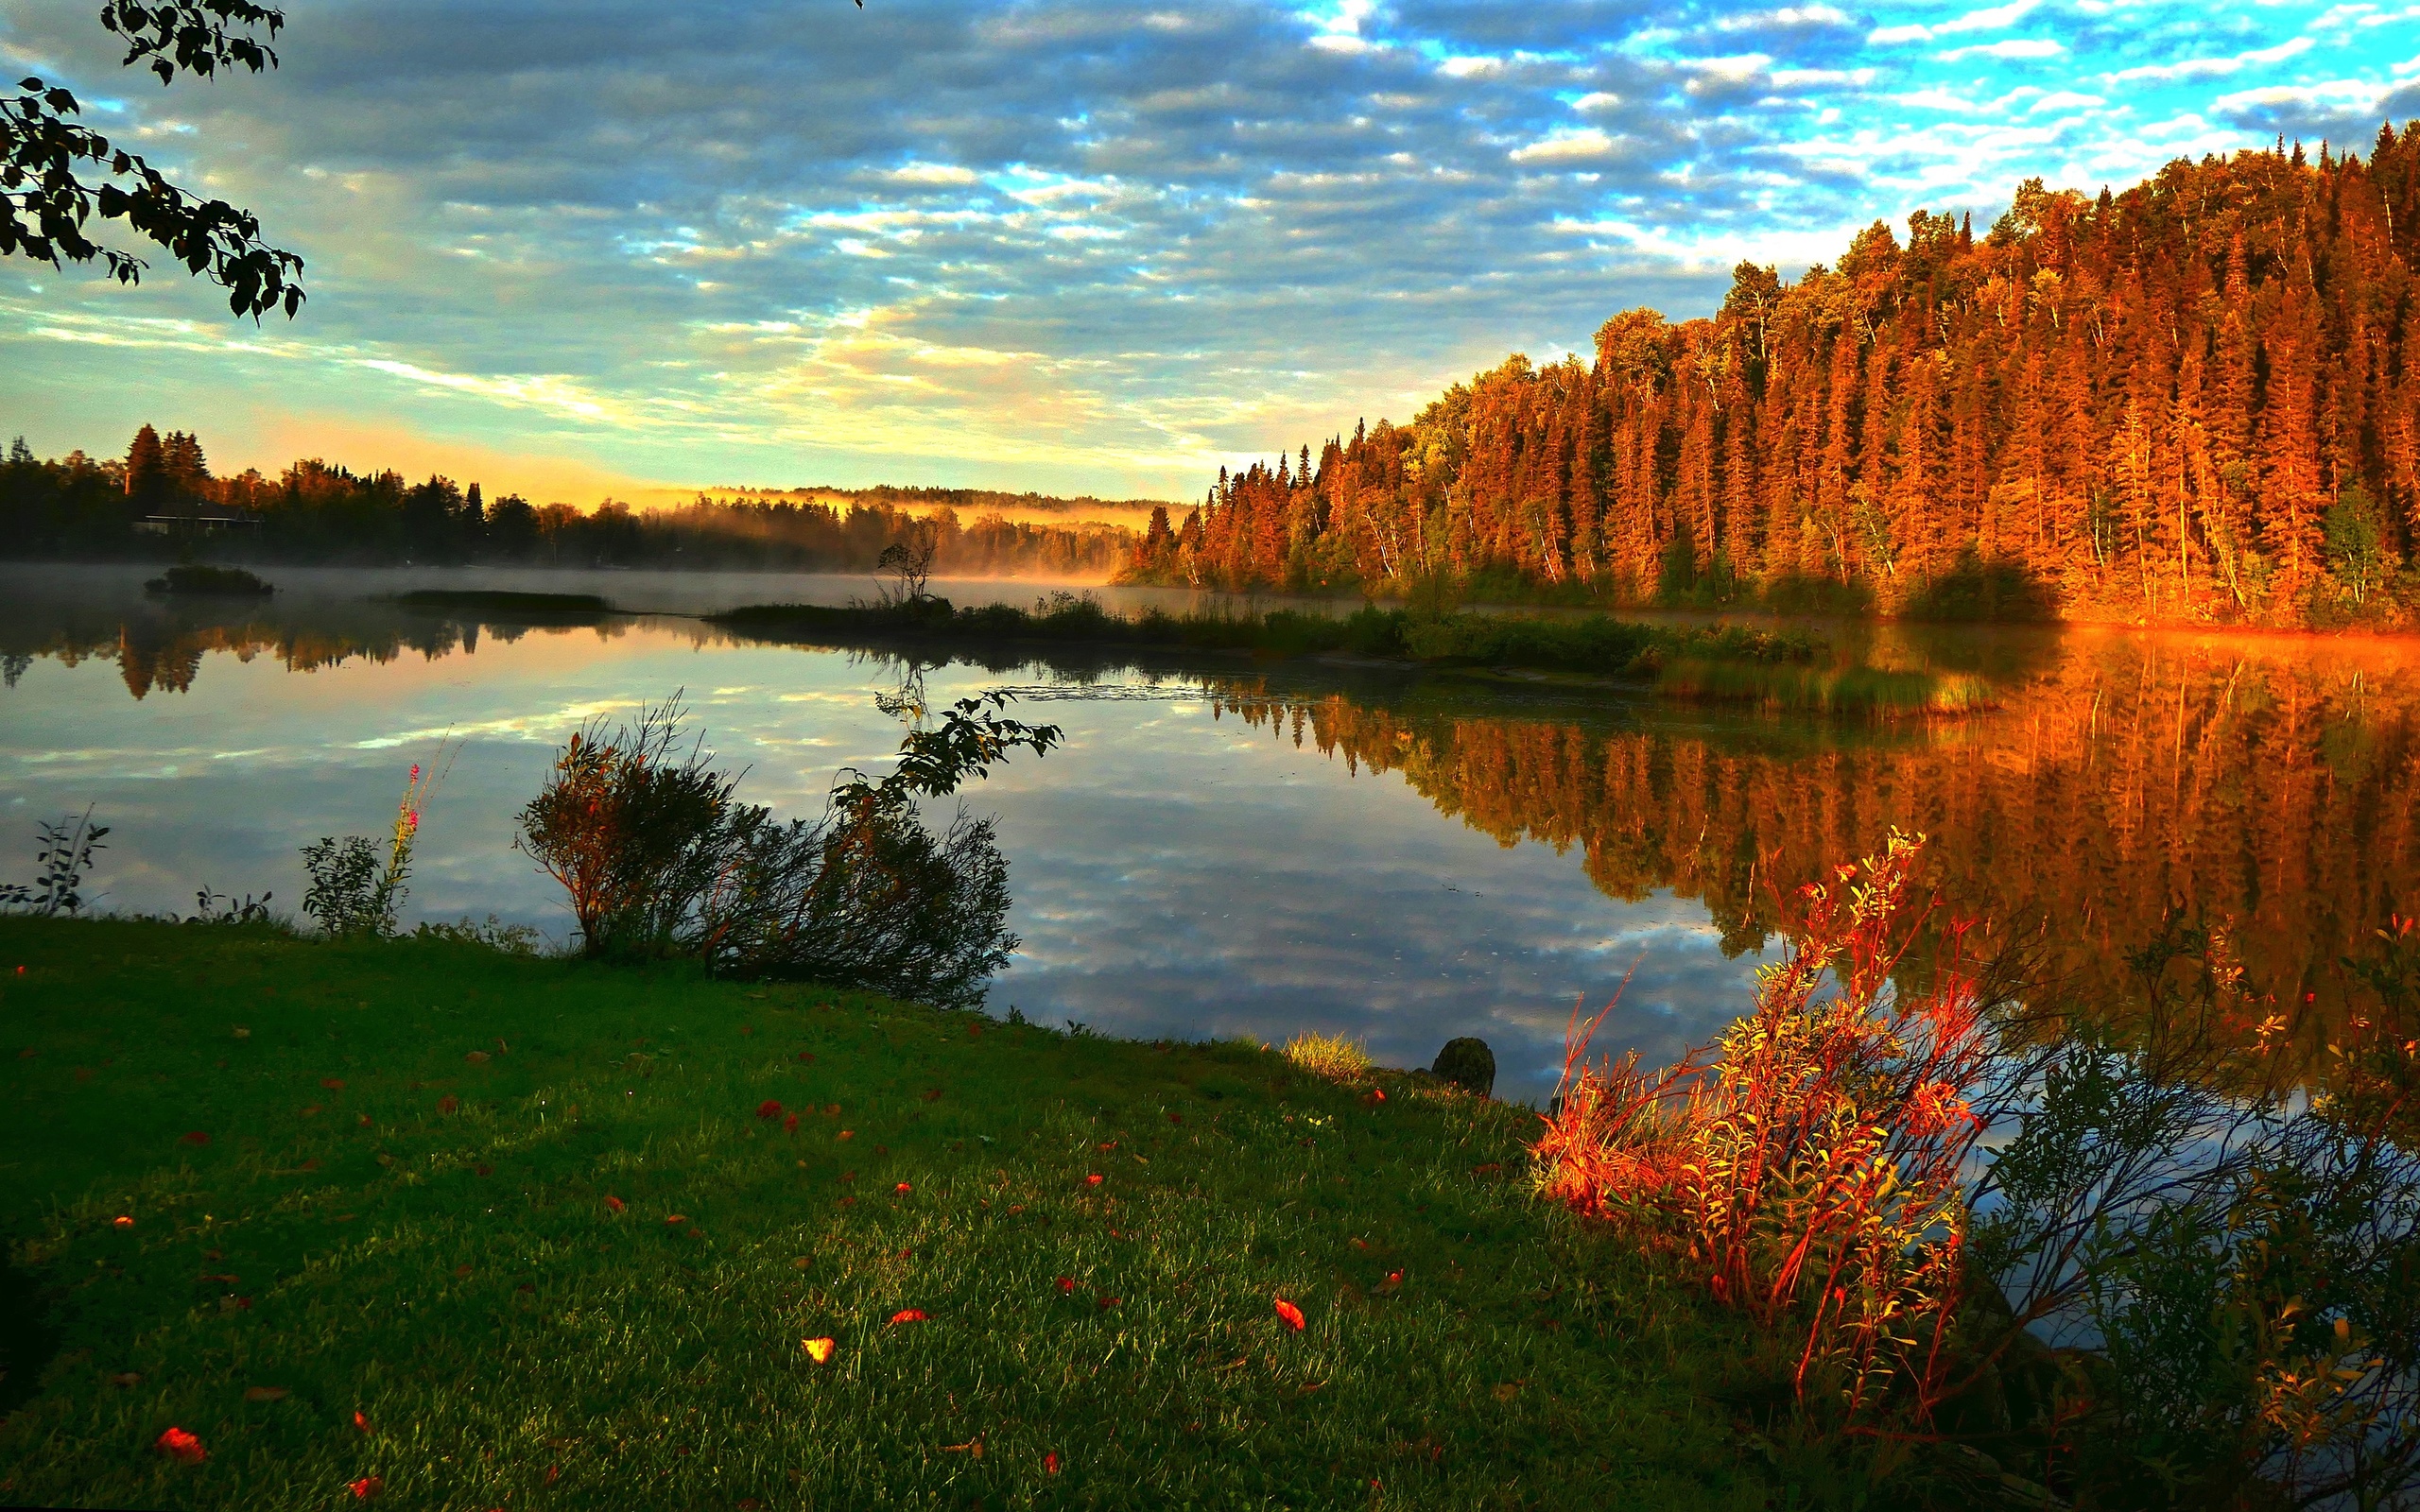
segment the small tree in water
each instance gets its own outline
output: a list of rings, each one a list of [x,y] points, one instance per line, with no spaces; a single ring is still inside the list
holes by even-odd
[[[1061,738],[1056,726],[1029,726],[999,716],[1011,696],[997,692],[945,709],[937,727],[907,734],[896,769],[877,782],[848,772],[820,819],[777,821],[767,808],[735,800],[739,776],[717,772],[700,740],[683,740],[678,697],[613,730],[593,723],[568,742],[544,790],[521,813],[519,845],[567,890],[586,954],[629,956],[695,956],[717,972],[867,987],[944,1006],[971,1006],[1019,941],[1003,927],[1011,897],[992,822],[959,815],[940,833],[925,825],[915,799],[947,795],[1018,747],[1044,753]]]

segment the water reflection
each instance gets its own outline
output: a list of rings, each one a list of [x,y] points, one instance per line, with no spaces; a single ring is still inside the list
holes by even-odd
[[[1975,633],[1833,627],[1850,652],[1890,665],[1984,673],[2001,690],[2001,708],[1980,718],[1874,726],[1775,718],[1509,683],[1421,679],[1305,662],[1134,665],[1096,653],[1034,662],[1028,647],[926,671],[932,699],[1011,684],[1069,730],[1066,750],[1010,767],[968,796],[1000,819],[1027,948],[994,987],[994,1006],[1140,1035],[1360,1033],[1388,1062],[1423,1063],[1448,1036],[1477,1031],[1496,1044],[1509,1093],[1543,1093],[1575,993],[1599,1000],[1635,960],[1643,963],[1606,1042],[1667,1055],[1736,1012],[1783,893],[1901,828],[1931,833],[1943,888],[1961,910],[2041,925],[2060,965],[2110,977],[2174,905],[2233,919],[2253,977],[2284,1004],[2331,1009],[2345,993],[2339,963],[2413,894],[2414,651],[2401,644],[2078,630]],[[748,643],[679,617],[532,627],[419,615],[362,597],[359,578],[224,610],[159,604],[49,574],[0,609],[9,692],[0,696],[0,874],[24,870],[33,819],[95,801],[116,833],[98,883],[121,910],[180,908],[199,886],[300,897],[296,848],[320,835],[374,831],[407,763],[450,730],[465,747],[429,814],[412,903],[419,917],[496,916],[562,931],[553,891],[509,845],[511,812],[533,792],[553,745],[579,720],[684,688],[724,758],[752,768],[745,792],[787,813],[811,812],[839,766],[878,765],[898,734],[873,698],[900,676],[883,658]]]

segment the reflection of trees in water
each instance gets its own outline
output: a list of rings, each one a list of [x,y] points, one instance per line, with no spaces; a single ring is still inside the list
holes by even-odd
[[[63,627],[55,619],[39,627],[0,618],[0,674],[12,688],[35,658],[50,658],[71,667],[92,658],[115,660],[128,691],[138,700],[154,691],[184,692],[192,688],[208,652],[227,652],[245,663],[261,655],[271,656],[289,671],[311,671],[356,660],[385,664],[411,653],[432,661],[453,654],[476,652],[482,635],[510,644],[535,629],[560,634],[578,627],[607,639],[620,634],[628,622],[610,619],[574,626],[533,626],[474,618],[430,616],[373,604],[313,607],[293,613],[253,612],[219,620],[199,606],[139,607],[117,614],[75,616]]]
[[[1668,717],[1623,729],[1541,717],[1467,715],[1410,695],[1397,703],[1266,693],[1248,679],[1220,682],[1223,708],[1374,772],[1398,772],[1440,809],[1508,846],[1526,838],[1581,851],[1587,875],[1607,895],[1633,901],[1661,887],[1703,900],[1731,952],[1760,945],[1775,922],[1773,897],[1878,847],[1892,827],[1928,833],[1939,884],[1955,905],[2010,928],[2047,923],[2053,964],[2083,974],[2122,972],[2124,954],[2158,935],[2167,909],[2235,920],[2253,976],[2286,1007],[2342,1001],[2342,957],[2366,953],[2390,913],[2420,897],[2414,794],[2420,773],[2420,680],[2386,651],[2364,665],[2338,645],[2079,638],[2066,655],[2011,691],[2002,712],[1910,737],[1746,722],[1685,730]]]

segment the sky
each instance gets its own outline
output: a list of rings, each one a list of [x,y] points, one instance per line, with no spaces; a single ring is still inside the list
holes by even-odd
[[[2298,138],[2367,147],[2382,119],[2420,117],[2420,3],[2180,4],[2092,0],[1859,7],[1643,6],[1616,0],[1321,0],[1321,4],[786,0],[293,0],[276,73],[163,87],[118,64],[91,0],[0,0],[0,66],[76,90],[92,125],[188,184],[257,211],[268,237],[308,259],[302,318],[233,320],[220,296],[159,258],[138,289],[15,258],[0,262],[0,429],[44,453],[120,453],[138,423],[196,430],[219,472],[312,455],[583,503],[652,486],[934,483],[1122,496],[1197,498],[1220,466],[1413,413],[1443,386],[1518,350],[1542,362],[1581,350],[1610,314],[1646,304],[1679,319],[1711,313],[1743,257],[1793,272],[1837,257],[1857,227],[1923,208],[1996,218],[2015,183],[2121,188],[2171,161]]]

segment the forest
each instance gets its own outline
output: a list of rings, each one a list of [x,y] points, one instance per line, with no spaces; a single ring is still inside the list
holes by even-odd
[[[1132,531],[1080,519],[1045,524],[1010,521],[990,510],[964,524],[944,490],[870,490],[845,503],[699,495],[686,506],[644,511],[610,497],[587,512],[562,503],[534,505],[514,493],[488,501],[479,487],[437,475],[414,485],[391,469],[361,473],[317,459],[297,460],[272,479],[251,469],[233,476],[214,476],[195,435],[144,425],[122,458],[39,458],[20,437],[0,467],[0,556],[40,558],[160,558],[196,551],[251,560],[372,565],[497,563],[582,567],[731,568],[854,571],[871,569],[885,547],[929,529],[938,571],[953,575],[1101,576],[1131,557]],[[981,495],[984,500],[1015,503],[1016,495]]]
[[[1673,323],[1648,308],[1617,313],[1596,333],[1594,359],[1537,365],[1520,354],[1447,389],[1407,424],[1379,422],[1229,473],[1179,523],[1156,517],[1126,572],[1132,581],[1339,591],[1450,580],[1467,593],[1612,602],[1864,610],[1939,619],[2053,617],[2284,625],[2405,624],[2420,607],[2420,583],[2408,572],[2420,533],[2420,313],[2411,273],[2420,248],[2420,122],[2381,129],[2369,158],[2300,146],[2172,163],[2150,180],[2095,198],[2029,180],[1994,226],[1917,210],[1903,238],[1880,221],[1793,283],[1745,262],[1715,316]]]

